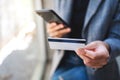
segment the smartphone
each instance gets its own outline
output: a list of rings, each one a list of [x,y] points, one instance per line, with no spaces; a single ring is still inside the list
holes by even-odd
[[[62,24],[66,27],[70,26],[57,14],[54,10],[48,9],[43,9],[41,10],[37,10],[36,13],[42,17],[45,21],[49,23],[56,22],[58,24]]]

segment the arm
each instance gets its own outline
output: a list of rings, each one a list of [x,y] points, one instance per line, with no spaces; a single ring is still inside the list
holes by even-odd
[[[117,10],[114,17],[112,21],[112,25],[110,25],[109,34],[107,38],[103,41],[94,41],[85,46],[85,48],[81,49],[79,49],[76,51],[77,53],[83,60],[86,65],[92,68],[101,68],[105,65],[107,64],[108,60],[109,57],[111,61],[113,59],[120,54],[120,6],[118,7],[117,5]]]
[[[119,55],[120,55],[120,2],[119,4],[116,15],[115,16],[112,24],[111,27],[109,34],[109,36],[105,41],[110,47],[110,54],[111,58],[110,59],[114,58]]]

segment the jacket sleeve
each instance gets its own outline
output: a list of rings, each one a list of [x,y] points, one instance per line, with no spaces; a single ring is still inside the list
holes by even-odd
[[[111,27],[109,33],[108,38],[105,40],[106,44],[107,42],[110,47],[110,54],[111,58],[109,59],[113,59],[119,55],[120,55],[120,3],[118,3],[118,4],[115,15],[113,19]]]

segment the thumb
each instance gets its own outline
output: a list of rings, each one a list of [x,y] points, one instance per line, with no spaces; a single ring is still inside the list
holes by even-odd
[[[97,46],[97,41],[93,41],[95,42],[92,42],[86,45],[84,48],[90,50],[95,49]]]

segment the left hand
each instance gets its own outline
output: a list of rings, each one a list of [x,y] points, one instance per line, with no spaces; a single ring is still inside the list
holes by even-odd
[[[79,56],[83,59],[85,65],[86,65],[92,68],[101,68],[105,65],[107,64],[109,56],[109,48],[108,44],[105,43],[101,41],[96,41],[92,42],[84,47],[85,48],[80,48],[77,50],[76,51],[76,52],[78,55]]]

